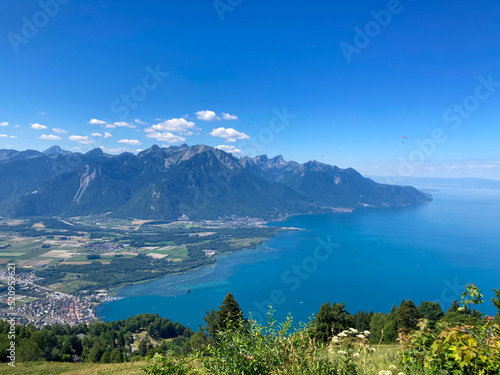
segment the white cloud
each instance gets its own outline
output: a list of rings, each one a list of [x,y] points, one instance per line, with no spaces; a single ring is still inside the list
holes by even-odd
[[[48,140],[61,140],[62,138],[56,135],[49,135],[41,134],[43,135],[39,137],[39,139]]]
[[[140,146],[142,144],[139,140],[133,139],[122,139],[118,141],[118,143],[122,143],[134,146]]]
[[[221,145],[214,147],[217,149],[219,149],[223,151],[237,155],[242,153],[242,151],[238,149],[234,146],[226,145]]]
[[[11,135],[10,138],[18,138],[15,136]]]
[[[113,135],[107,132],[104,133],[104,138],[111,138],[112,136]]]
[[[59,134],[63,134],[68,133],[66,130],[59,128],[53,128],[52,131]]]
[[[30,124],[31,128],[36,130],[40,130],[47,129],[47,126],[39,124],[40,123],[32,123],[34,124]]]
[[[145,125],[147,123],[142,121],[141,120],[137,118],[133,121],[136,123],[141,125]]]
[[[20,128],[20,125],[16,125],[18,124],[14,125],[15,128]]]
[[[198,119],[204,121],[209,121],[220,120],[220,119],[216,114],[214,111],[206,110],[204,111],[199,111],[194,114],[196,114]]]
[[[75,141],[82,144],[89,144],[93,143],[93,140],[89,139],[88,136],[84,136],[72,135],[67,139],[74,141]]]
[[[150,128],[146,129],[145,131],[149,134],[145,135],[149,138],[153,138],[159,140],[157,141],[161,141],[169,143],[178,143],[185,142],[186,139],[180,136],[172,134],[173,133],[167,132],[158,132]]]
[[[185,134],[189,132],[188,128],[189,129],[196,130],[201,130],[197,128],[194,122],[190,122],[183,118],[174,118],[162,121],[150,127],[145,129],[146,132],[151,132],[155,131],[160,132],[176,132],[181,134]]]
[[[224,113],[223,111],[222,115],[222,119],[225,120],[236,120],[239,118],[236,115],[232,115],[228,113]]]
[[[93,118],[94,119],[92,119],[87,123],[94,125],[105,125],[107,124],[106,121],[101,120]]]
[[[226,139],[226,142],[235,142],[237,138],[238,139],[249,139],[250,137],[246,134],[242,132],[239,132],[232,128],[226,128],[220,127],[216,129],[213,129],[209,134],[215,137],[220,137]]]
[[[0,126],[7,126],[10,124],[7,122],[0,122]]]
[[[110,129],[118,127],[136,128],[136,126],[132,124],[122,121],[118,121],[120,122],[115,122],[111,124],[106,124],[105,128],[110,128]]]
[[[9,136],[6,134],[0,134],[0,138],[5,138]]]
[[[144,151],[141,149],[135,149],[135,150],[124,147],[122,147],[108,148],[104,146],[100,146],[100,148],[103,152],[111,154],[120,154],[126,152],[139,152]]]
[[[102,137],[102,134],[98,133],[92,133],[91,136],[94,137]]]

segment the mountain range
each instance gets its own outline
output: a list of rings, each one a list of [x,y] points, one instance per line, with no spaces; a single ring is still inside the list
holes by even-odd
[[[203,145],[189,146],[185,145],[163,148],[154,146],[137,154],[125,153],[118,155],[108,155],[98,148],[84,154],[66,151],[56,145],[43,152],[28,150],[24,151],[0,150],[0,215],[11,218],[42,216],[77,216],[107,213],[112,216],[151,219],[176,219],[184,214],[191,219],[209,219],[232,215],[271,218],[286,214],[326,212],[341,208],[385,207],[406,206],[428,203],[431,198],[412,187],[380,184],[362,176],[352,168],[344,169],[314,161],[301,164],[291,161],[285,161],[282,156],[271,158],[263,155],[252,158],[244,157],[238,158],[221,150]]]

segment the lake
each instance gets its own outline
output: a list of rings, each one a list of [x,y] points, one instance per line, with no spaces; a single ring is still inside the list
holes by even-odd
[[[122,288],[118,295],[124,299],[101,304],[95,312],[106,321],[122,319],[141,313],[155,313],[196,329],[201,324],[207,310],[217,309],[227,292],[233,293],[245,313],[262,322],[270,304],[276,311],[275,316],[282,320],[290,313],[296,321],[307,321],[320,307],[323,302],[345,302],[349,312],[354,313],[360,310],[389,312],[392,305],[399,305],[403,299],[412,299],[417,305],[422,301],[439,301],[444,308],[448,308],[454,299],[459,299],[466,283],[474,283],[483,291],[485,303],[479,307],[480,311],[492,315],[497,312],[491,301],[494,288],[499,288],[500,262],[500,190],[443,188],[432,192],[434,200],[430,204],[417,207],[361,210],[349,213],[296,216],[276,225],[304,229],[281,232],[257,248],[217,257],[217,265],[181,275],[168,276],[152,282]]]

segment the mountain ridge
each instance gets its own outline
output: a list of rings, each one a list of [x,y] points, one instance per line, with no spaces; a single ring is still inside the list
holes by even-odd
[[[155,145],[137,154],[125,153],[118,155],[108,155],[98,148],[83,154],[66,151],[55,145],[42,153],[29,151],[0,150],[0,214],[7,217],[58,216],[78,216],[111,212],[111,216],[134,217],[149,219],[175,219],[183,215],[193,219],[210,219],[233,215],[272,218],[285,214],[316,213],[340,208],[387,207],[406,206],[427,203],[432,199],[413,188],[379,184],[362,176],[352,168],[343,169],[315,161],[310,161],[302,164],[292,161],[287,161],[280,155],[272,158],[262,155],[252,158],[244,157],[239,159],[224,151],[205,145],[183,145],[162,148]]]

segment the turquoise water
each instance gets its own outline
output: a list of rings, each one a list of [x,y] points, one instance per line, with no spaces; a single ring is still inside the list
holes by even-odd
[[[491,302],[492,288],[499,288],[500,264],[500,190],[444,189],[432,192],[435,201],[427,205],[417,207],[360,211],[349,214],[334,214],[297,216],[277,225],[305,229],[282,232],[256,249],[217,257],[217,265],[182,275],[171,276],[148,283],[123,288],[118,295],[127,298],[99,305],[96,314],[107,321],[126,318],[141,313],[156,313],[197,329],[206,311],[218,307],[228,291],[233,293],[246,313],[250,312],[260,322],[271,303],[279,319],[291,313],[296,321],[305,321],[317,311],[323,302],[345,302],[351,314],[360,310],[388,312],[393,304],[398,305],[402,299],[411,299],[417,304],[425,300],[439,301],[446,309],[454,299],[459,299],[464,285],[470,282],[475,283],[484,293],[486,303],[479,309],[488,314],[494,314],[496,310]]]

